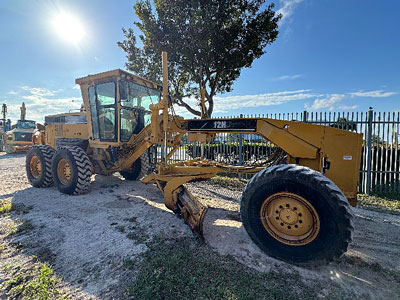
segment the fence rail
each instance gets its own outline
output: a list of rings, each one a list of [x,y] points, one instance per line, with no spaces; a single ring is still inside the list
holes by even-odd
[[[330,112],[318,113],[305,111],[298,113],[283,113],[231,116],[249,118],[257,117],[304,122],[334,127],[363,134],[363,147],[359,183],[359,193],[384,192],[400,193],[400,157],[399,148],[400,112],[375,112],[371,109],[366,112]],[[255,135],[246,134],[219,133],[213,141],[201,147],[199,144],[188,142],[183,138],[183,144],[171,158],[172,162],[186,160],[203,155],[204,158],[235,165],[249,165],[267,159],[276,149],[275,145]],[[158,152],[161,156],[163,151],[159,148]]]

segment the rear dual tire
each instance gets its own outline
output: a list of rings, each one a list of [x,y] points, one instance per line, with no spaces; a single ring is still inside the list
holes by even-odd
[[[52,163],[52,173],[54,182],[60,192],[67,194],[73,194],[73,195],[85,193],[89,188],[92,174],[90,160],[85,151],[81,148],[77,146],[65,146],[58,149],[54,156]]]
[[[65,146],[58,149],[57,151],[49,145],[38,145],[32,147],[26,155],[26,171],[28,180],[32,186],[39,188],[48,187],[54,183],[60,192],[67,194],[80,194],[85,193],[88,189],[90,184],[92,171],[90,159],[82,148],[75,146]]]
[[[32,147],[28,152],[26,156],[26,171],[28,180],[31,184],[33,186],[38,188],[51,186],[53,183],[52,171],[51,167],[52,165],[52,161],[55,151],[53,148],[48,145],[38,145]]]

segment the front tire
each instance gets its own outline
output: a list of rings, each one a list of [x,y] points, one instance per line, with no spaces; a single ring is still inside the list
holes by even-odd
[[[38,188],[51,186],[53,184],[52,171],[52,159],[54,155],[55,151],[51,146],[47,145],[39,145],[37,146],[33,146],[28,152],[26,156],[26,171],[28,180],[31,184],[33,186]]]
[[[241,198],[241,215],[244,226],[252,240],[265,252],[269,255],[282,260],[300,265],[318,265],[337,259],[345,252],[352,239],[352,212],[347,200],[340,190],[332,181],[321,174],[309,168],[295,165],[278,165],[266,169],[253,176],[246,186]]]
[[[149,173],[150,169],[150,165],[149,154],[147,150],[146,152],[141,155],[133,164],[131,169],[129,170],[124,171],[120,171],[120,174],[127,180],[131,180],[131,181],[140,179]]]
[[[91,163],[89,158],[83,149],[77,146],[63,146],[58,149],[54,156],[52,164],[52,173],[54,182],[60,192],[67,194],[84,194],[88,189],[90,184],[92,172],[91,171]]]

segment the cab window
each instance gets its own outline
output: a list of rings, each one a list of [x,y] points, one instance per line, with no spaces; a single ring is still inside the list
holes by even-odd
[[[120,113],[121,126],[120,130],[121,134],[120,140],[125,142],[129,140],[132,135],[138,133],[146,126],[150,123],[150,114],[149,105],[152,103],[158,103],[160,96],[160,91],[141,85],[123,80],[119,82],[121,108]]]

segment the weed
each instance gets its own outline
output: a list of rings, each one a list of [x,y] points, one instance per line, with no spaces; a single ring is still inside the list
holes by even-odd
[[[18,227],[15,222],[11,222],[6,228],[6,236],[14,235],[18,231]]]
[[[20,233],[25,232],[31,230],[33,230],[35,228],[33,224],[32,224],[29,220],[22,223],[22,224],[18,226],[16,233]]]
[[[11,211],[12,207],[12,202],[8,200],[2,200],[0,203],[0,214],[10,213],[9,212]]]
[[[375,210],[387,213],[398,215],[400,215],[400,201],[374,196],[363,194],[359,194],[358,197],[358,201],[359,205],[363,208]]]
[[[14,266],[14,264],[5,264],[4,266],[3,264],[2,272],[6,274],[8,274],[12,269]]]
[[[137,299],[234,299],[316,299],[321,287],[317,284],[309,286],[304,283],[297,272],[283,272],[272,271],[268,273],[257,273],[237,262],[231,257],[221,257],[195,239],[189,242],[187,238],[170,241],[159,239],[149,245],[149,251],[145,254],[143,263],[140,268],[137,280],[128,287],[126,296]]]
[[[127,269],[131,269],[135,266],[135,262],[134,260],[130,258],[126,258],[123,262],[123,267]]]
[[[235,190],[243,190],[248,180],[241,179],[228,177],[226,176],[216,176],[212,178],[211,178],[209,182],[223,187]]]
[[[35,299],[47,300],[48,299],[68,299],[67,296],[62,296],[57,287],[57,285],[60,280],[54,273],[54,271],[48,263],[40,263],[32,269],[22,271],[21,268],[15,268],[13,276],[11,279],[4,281],[1,287],[5,290],[9,298],[26,300]],[[12,267],[10,266],[7,271],[9,272]]]
[[[130,217],[132,218],[128,218],[124,219],[125,221],[132,222],[132,223],[136,222],[137,218],[138,217]]]
[[[121,233],[125,232],[125,227],[121,225],[120,225],[116,227],[117,231],[121,232]]]
[[[32,208],[33,210],[33,206],[27,206],[21,203],[22,204],[16,204],[9,200],[2,200],[0,203],[0,214],[4,214],[13,211],[18,214],[22,213],[24,214],[28,213]]]
[[[21,203],[13,203],[12,206],[11,210],[18,214],[22,213],[23,214],[27,214],[29,211],[33,209],[33,206],[31,205],[28,206]]]
[[[134,240],[139,243],[144,243],[147,239],[146,237],[141,234],[139,234],[133,231],[132,231],[128,233],[127,236],[128,239]]]

